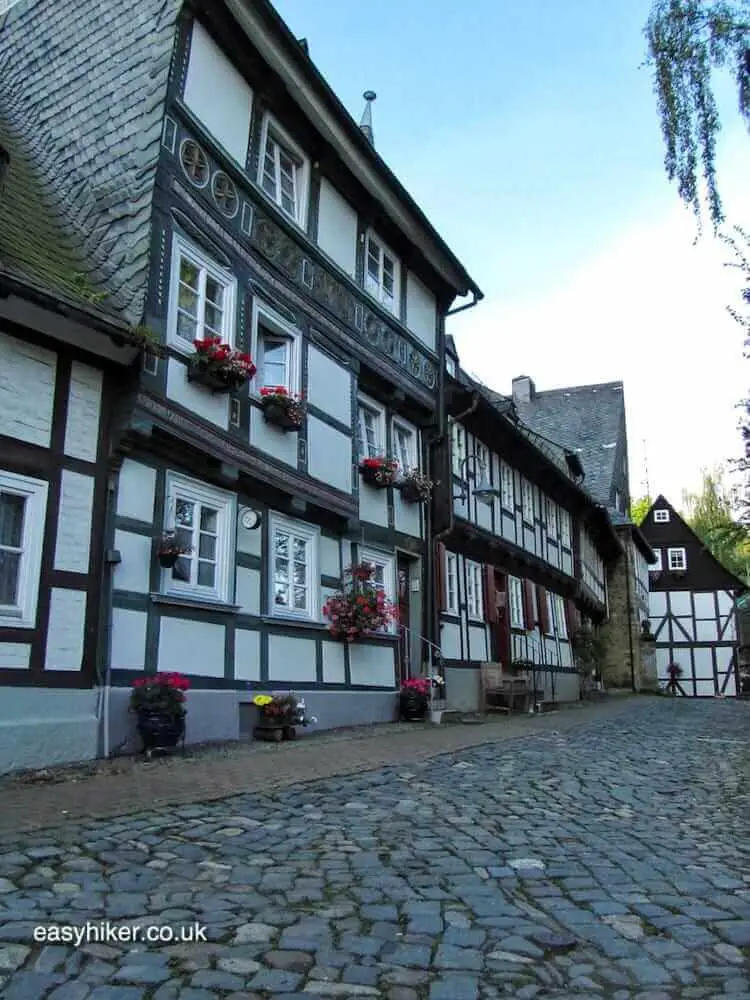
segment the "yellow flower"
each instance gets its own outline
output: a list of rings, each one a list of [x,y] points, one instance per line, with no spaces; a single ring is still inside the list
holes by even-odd
[[[253,698],[253,704],[259,707],[263,707],[269,704],[273,701],[273,697],[266,695],[258,695]]]

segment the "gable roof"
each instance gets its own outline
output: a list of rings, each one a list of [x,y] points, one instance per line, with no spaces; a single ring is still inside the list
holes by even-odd
[[[563,448],[579,453],[585,472],[584,487],[598,503],[603,504],[613,515],[612,492],[616,475],[615,466],[616,458],[626,445],[624,392],[622,381],[570,387],[538,392],[532,387],[529,400],[514,399],[521,420],[539,434],[559,443]]]

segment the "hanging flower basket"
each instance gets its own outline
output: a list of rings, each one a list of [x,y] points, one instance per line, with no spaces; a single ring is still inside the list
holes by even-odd
[[[404,501],[414,504],[419,503],[428,503],[432,495],[433,482],[426,476],[422,474],[417,468],[405,471],[399,482],[402,497]]]
[[[359,466],[359,470],[365,483],[376,488],[386,488],[394,483],[398,469],[398,461],[382,456],[362,459]]]
[[[286,431],[299,430],[304,418],[305,408],[301,395],[292,393],[282,386],[264,387],[260,389],[261,403],[266,421]]]
[[[165,533],[157,543],[156,554],[160,565],[164,568],[173,568],[180,556],[190,554],[192,550],[190,546],[184,546],[177,540],[177,536],[173,533]]]
[[[356,641],[363,633],[383,631],[390,623],[398,618],[398,607],[388,601],[383,590],[376,587],[373,581],[374,566],[366,563],[349,566],[345,572],[345,582],[341,591],[329,598],[322,610],[324,615],[330,620],[329,630],[333,638],[350,643]]]
[[[208,388],[213,392],[236,392],[256,373],[256,367],[248,355],[234,349],[221,341],[220,337],[209,337],[192,341],[197,351],[190,359],[187,375],[188,380]]]

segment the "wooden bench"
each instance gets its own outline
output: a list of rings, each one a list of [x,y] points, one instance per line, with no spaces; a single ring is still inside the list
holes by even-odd
[[[509,714],[517,710],[527,711],[532,694],[532,690],[526,678],[512,677],[504,674],[500,663],[485,663],[481,665],[482,707],[484,712],[501,711]]]

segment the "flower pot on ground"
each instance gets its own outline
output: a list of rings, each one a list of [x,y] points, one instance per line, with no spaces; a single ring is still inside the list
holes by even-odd
[[[359,470],[365,483],[373,487],[382,489],[392,485],[395,481],[398,469],[398,462],[385,456],[377,456],[361,459],[359,466]]]
[[[192,551],[190,547],[183,546],[178,540],[176,534],[172,533],[165,533],[157,543],[157,547],[156,554],[160,564],[164,568],[173,568],[177,561],[180,556],[189,554]]]
[[[259,721],[254,730],[255,739],[275,742],[296,739],[296,728],[300,726],[305,727],[318,721],[316,717],[308,715],[304,699],[300,699],[292,691],[270,695],[266,694],[257,695],[253,699],[253,703],[259,710]]]
[[[261,402],[265,420],[269,423],[278,427],[285,431],[299,430],[304,418],[305,408],[301,395],[289,392],[283,385],[274,387],[264,387],[260,389]]]
[[[429,710],[429,703],[430,681],[426,678],[412,678],[402,682],[399,697],[400,717],[405,721],[423,721]]]
[[[322,612],[329,620],[329,631],[334,638],[351,643],[357,640],[363,633],[383,632],[390,623],[397,620],[398,610],[396,606],[387,600],[383,589],[377,585],[374,579],[375,567],[367,562],[350,566],[346,569],[342,589],[330,598],[323,607]]]
[[[415,469],[406,470],[398,483],[401,491],[401,495],[403,500],[409,503],[428,503],[431,499],[433,483],[430,479],[415,468]]]
[[[160,673],[155,675],[136,679],[133,683],[130,701],[130,710],[137,716],[137,728],[142,741],[144,751],[149,755],[153,749],[173,748],[183,739],[185,730],[185,693],[190,687],[190,682],[180,673]]]
[[[193,340],[196,351],[190,359],[187,376],[189,381],[202,385],[214,392],[228,392],[237,391],[255,374],[256,368],[249,356],[222,342],[219,336]]]

